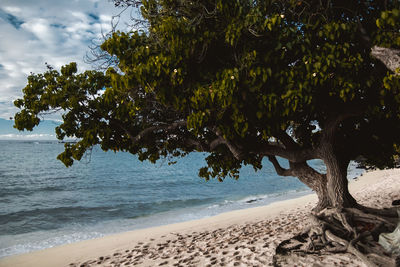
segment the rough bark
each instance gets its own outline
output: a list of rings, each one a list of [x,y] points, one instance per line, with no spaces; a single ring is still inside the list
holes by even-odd
[[[336,134],[340,125],[345,119],[359,115],[360,110],[348,110],[338,115],[333,116],[327,120],[320,139],[318,155],[325,163],[327,170],[326,179],[327,177],[327,191],[331,206],[331,208],[336,208],[355,207],[357,204],[356,200],[351,196],[348,190],[347,170],[350,160],[347,156],[339,153],[335,148]]]
[[[348,190],[347,169],[349,162],[349,160],[339,158],[339,156],[335,154],[333,149],[330,144],[325,144],[321,152],[321,156],[326,166],[327,170],[326,178],[327,180],[327,191],[329,200],[332,208],[338,208],[353,207],[357,205],[356,201],[350,194]]]
[[[278,175],[285,176],[292,176],[296,177],[303,183],[313,190],[318,195],[318,201],[317,205],[313,209],[314,212],[320,211],[326,208],[331,206],[327,191],[326,175],[318,172],[312,168],[305,162],[297,163],[293,162],[289,162],[291,168],[287,169],[282,168],[277,160],[275,156],[270,156],[269,159],[273,165]]]
[[[391,217],[379,216],[363,212],[358,209],[345,208],[343,209],[325,209],[318,213],[314,213],[310,215],[311,226],[305,231],[290,239],[284,241],[278,245],[274,259],[274,266],[286,266],[284,258],[293,253],[303,256],[309,254],[314,254],[319,255],[327,253],[342,253],[349,252],[364,262],[366,266],[374,266],[397,267],[400,259],[394,255],[389,255],[377,242],[377,237],[380,233],[393,231],[395,225],[390,222]]]
[[[393,72],[396,72],[396,69],[400,68],[400,50],[396,49],[374,46],[371,50],[371,55],[382,62],[387,68]]]
[[[317,205],[313,209],[313,211],[317,212],[322,210],[331,206],[332,204],[328,196],[327,182],[327,178],[325,174],[322,174],[316,171],[312,168],[305,162],[303,163],[290,163],[291,168],[295,169],[294,173],[298,178],[298,179],[310,188],[316,193],[318,197],[318,201]]]

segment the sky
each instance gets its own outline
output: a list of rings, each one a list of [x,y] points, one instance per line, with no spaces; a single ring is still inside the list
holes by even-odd
[[[93,41],[98,42],[102,39],[102,33],[108,33],[111,29],[112,17],[119,14],[123,9],[116,8],[110,0],[0,0],[0,118],[7,119],[14,116],[18,109],[13,105],[13,101],[22,97],[22,89],[26,86],[27,76],[31,73],[43,73],[46,69],[46,62],[57,69],[70,62],[77,62],[79,71],[94,68],[89,64],[85,63],[84,59],[86,54],[91,52],[89,48]],[[130,10],[126,10],[122,15],[118,27],[122,30],[128,29]],[[58,119],[56,117],[47,119]]]

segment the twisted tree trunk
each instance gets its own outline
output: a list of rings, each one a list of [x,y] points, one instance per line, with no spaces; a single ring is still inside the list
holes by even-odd
[[[397,267],[400,261],[396,256],[388,254],[377,242],[377,237],[380,233],[393,231],[398,219],[394,210],[387,210],[382,211],[367,208],[360,206],[348,191],[347,169],[350,161],[336,152],[330,138],[321,143],[320,157],[325,163],[327,170],[327,174],[321,174],[311,168],[306,162],[298,163],[290,163],[291,174],[296,176],[304,183],[317,193],[319,200],[310,217],[311,225],[307,230],[285,241],[278,245],[274,259],[274,266],[286,266],[285,257],[293,253],[298,253],[298,255],[329,253],[343,253],[348,252],[357,257],[370,267],[384,266],[391,267]]]
[[[292,171],[292,175],[295,176],[303,183],[313,190],[317,194],[318,200],[318,204],[312,209],[315,213],[327,208],[336,208],[355,207],[358,205],[355,199],[351,195],[348,190],[347,169],[349,161],[339,159],[332,153],[326,150],[323,160],[326,166],[327,170],[326,174],[319,173],[305,163],[294,163],[290,162],[290,166]]]
[[[349,164],[349,160],[343,159],[336,155],[333,148],[331,144],[323,144],[321,151],[321,156],[326,166],[327,170],[326,178],[327,182],[327,192],[330,203],[330,208],[342,208],[355,207],[357,204],[356,200],[351,196],[348,189],[347,170]]]
[[[313,211],[320,211],[331,206],[331,203],[329,199],[327,188],[327,183],[326,174],[322,174],[312,168],[308,165],[306,161],[300,162],[293,162],[289,161],[289,169],[282,168],[277,160],[275,156],[268,156],[269,159],[273,165],[278,175],[285,176],[291,176],[296,177],[303,183],[311,189],[316,193],[318,197],[318,201],[317,205],[313,209]]]
[[[294,163],[290,162],[290,167],[294,170],[293,173],[299,180],[313,190],[317,195],[318,199],[318,203],[313,209],[314,212],[318,212],[322,210],[331,206],[331,202],[328,195],[327,183],[327,179],[326,174],[322,174],[316,171],[312,168],[305,162],[299,163]]]

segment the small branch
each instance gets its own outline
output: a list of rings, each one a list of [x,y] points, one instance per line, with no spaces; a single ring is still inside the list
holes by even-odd
[[[275,156],[268,156],[269,161],[272,163],[274,167],[277,174],[281,176],[295,176],[292,170],[290,169],[286,169],[282,168],[278,161],[277,160]]]
[[[111,119],[110,122],[110,124],[113,124],[117,126],[123,130],[128,136],[131,140],[134,140],[135,138],[131,131],[128,130],[120,121],[113,119]]]
[[[195,146],[197,150],[202,152],[206,152],[206,150],[201,142],[192,138],[188,138],[183,140],[186,142],[190,147],[190,145]]]
[[[287,149],[298,149],[300,148],[299,144],[295,142],[293,138],[285,131],[281,131],[277,136],[278,138],[284,145]]]
[[[179,122],[175,122],[169,125],[152,126],[147,128],[143,130],[137,135],[134,137],[132,141],[137,142],[145,136],[155,131],[162,130],[168,131],[173,130],[181,126],[185,126],[186,125],[186,121],[177,121]]]
[[[218,146],[222,144],[225,144],[226,140],[221,137],[217,137],[216,139],[211,142],[209,146],[211,151],[215,149]]]
[[[134,136],[130,130],[123,125],[124,124],[119,121],[114,119],[110,121],[111,123],[116,125],[125,131],[125,132],[134,143],[138,142],[139,141],[144,137],[149,134],[155,131],[161,130],[170,131],[174,130],[181,126],[185,126],[186,125],[186,121],[180,121],[172,123],[169,125],[164,125],[152,126],[145,129],[135,136]]]
[[[245,156],[245,152],[238,147],[236,145],[222,137],[220,131],[215,129],[211,129],[218,137],[217,139],[213,141],[210,145],[210,149],[212,147],[214,148],[221,144],[225,144],[235,158],[240,161],[243,160],[244,156]]]
[[[266,144],[266,145],[259,146],[261,147],[256,151],[252,152],[257,153],[264,156],[278,156],[286,159],[294,163],[304,162],[308,160],[314,159],[318,156],[315,150],[311,148],[307,149],[287,149],[281,146],[277,145]]]

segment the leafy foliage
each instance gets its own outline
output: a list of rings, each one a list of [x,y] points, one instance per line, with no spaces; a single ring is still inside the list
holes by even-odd
[[[377,45],[395,48],[400,47],[399,25],[399,3],[395,1],[285,1],[212,0],[144,0],[140,5],[141,14],[148,27],[146,31],[116,32],[101,45],[102,49],[119,60],[118,68],[109,68],[106,72],[88,71],[78,74],[75,62],[65,66],[59,72],[51,68],[43,74],[33,74],[29,76],[23,99],[14,102],[21,110],[15,117],[15,128],[30,130],[40,122],[39,115],[50,110],[62,110],[64,122],[57,129],[57,138],[76,137],[80,141],[75,144],[66,144],[65,151],[57,157],[68,166],[79,160],[87,149],[97,144],[104,150],[125,151],[138,155],[139,159],[154,162],[163,157],[178,157],[194,151],[205,151],[210,153],[207,159],[208,166],[200,169],[199,175],[206,178],[216,177],[222,180],[227,176],[238,178],[238,171],[243,164],[251,164],[256,169],[261,168],[261,160],[266,155],[277,155],[285,157],[285,153],[275,153],[271,146],[284,143],[281,136],[288,131],[294,139],[297,151],[318,147],[321,135],[329,121],[340,116],[348,116],[340,124],[336,134],[335,149],[338,154],[351,158],[363,156],[378,167],[389,166],[395,162],[393,156],[399,154],[400,108],[399,77],[370,55],[371,47]],[[136,1],[118,1],[119,5],[139,4]],[[320,157],[317,153],[300,161]]]

